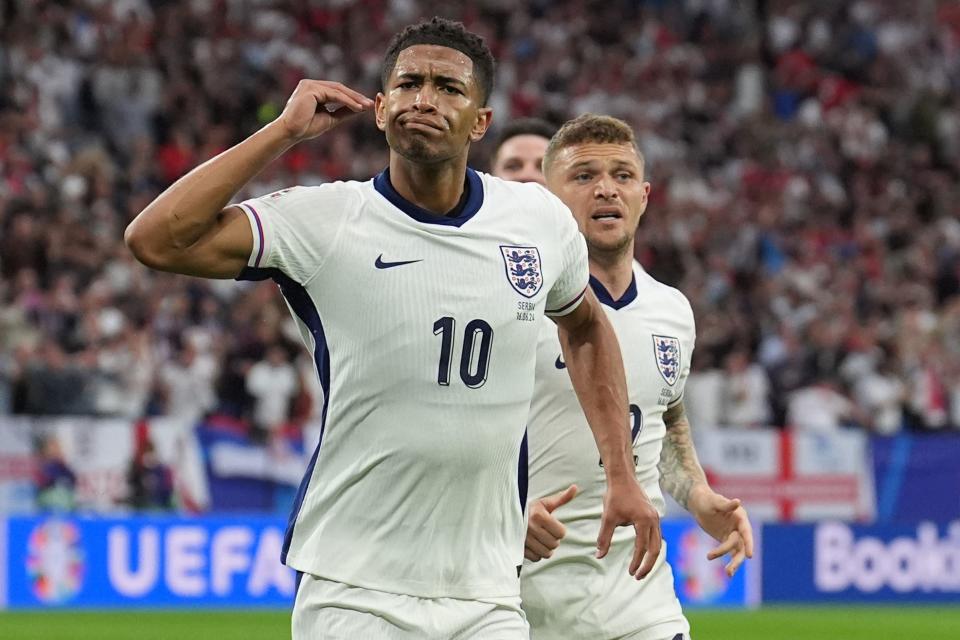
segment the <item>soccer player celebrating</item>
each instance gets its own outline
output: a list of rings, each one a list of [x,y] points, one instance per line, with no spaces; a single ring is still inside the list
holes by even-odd
[[[526,639],[528,630],[518,597],[524,526],[517,469],[533,385],[538,321],[546,315],[557,321],[564,355],[604,462],[608,480],[604,516],[606,536],[597,538],[598,554],[604,555],[616,524],[633,524],[639,542],[628,568],[638,576],[649,573],[660,547],[658,515],[636,480],[624,418],[627,410],[625,381],[616,337],[589,286],[586,247],[566,206],[540,186],[506,182],[466,168],[468,150],[489,128],[493,59],[483,40],[456,23],[436,18],[399,32],[386,51],[381,91],[374,101],[337,82],[301,80],[278,118],[237,145],[191,171],[154,200],[128,227],[125,240],[137,258],[152,268],[204,277],[276,280],[313,358],[324,393],[322,434],[297,495],[283,545],[283,562],[302,573],[293,613],[293,638]],[[295,187],[230,206],[241,187],[292,145],[321,135],[349,117],[372,109],[390,148],[389,167],[370,181]]]
[[[493,156],[491,173],[500,178],[520,182],[534,182],[544,185],[542,166],[543,157],[550,139],[557,128],[544,120],[537,118],[518,118],[505,125],[497,139]]]
[[[655,281],[633,258],[634,236],[647,204],[650,184],[644,181],[644,161],[629,125],[615,118],[587,114],[565,124],[551,140],[543,163],[548,186],[572,211],[587,242],[591,274],[590,286],[601,302],[619,338],[629,391],[629,420],[637,477],[662,516],[664,506],[661,485],[721,544],[709,552],[710,559],[733,554],[726,568],[730,576],[753,551],[752,531],[743,506],[711,491],[695,453],[682,398],[696,332],[691,307],[680,291]],[[534,640],[581,638],[655,640],[688,638],[689,628],[673,590],[673,579],[663,546],[652,572],[639,582],[622,570],[619,563],[633,553],[632,540],[616,533],[607,560],[594,558],[592,539],[609,525],[600,522],[604,471],[571,388],[567,361],[554,328],[541,323],[535,392],[528,424],[531,502],[522,583],[522,599]]]

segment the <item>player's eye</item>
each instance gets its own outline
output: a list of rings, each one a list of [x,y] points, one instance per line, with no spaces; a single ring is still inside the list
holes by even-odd
[[[398,84],[397,83],[397,87],[401,89],[405,89],[414,88],[416,85],[416,83],[412,81],[406,81]]]
[[[629,172],[619,172],[616,176],[618,180],[624,181],[629,180],[633,178],[633,174]]]
[[[463,95],[463,93],[458,89],[452,86],[449,85],[441,87],[441,91],[442,91],[451,95]]]
[[[586,183],[592,178],[591,174],[584,172],[573,175],[573,180],[579,183]]]

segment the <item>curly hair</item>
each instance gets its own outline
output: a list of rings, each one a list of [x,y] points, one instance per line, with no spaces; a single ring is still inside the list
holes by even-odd
[[[411,46],[425,44],[442,46],[457,50],[468,56],[473,61],[473,69],[478,87],[481,91],[481,103],[485,106],[492,92],[495,67],[494,57],[482,37],[467,30],[462,23],[434,16],[431,20],[408,26],[394,36],[387,49],[381,71],[381,85],[385,89],[400,52]]]

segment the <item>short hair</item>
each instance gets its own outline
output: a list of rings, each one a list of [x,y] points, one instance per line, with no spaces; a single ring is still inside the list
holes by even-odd
[[[553,124],[544,119],[533,117],[524,117],[509,121],[501,130],[496,140],[493,153],[494,157],[498,155],[501,147],[510,139],[522,135],[532,135],[541,137],[549,141],[554,136],[557,131],[557,127]]]
[[[417,45],[436,45],[454,49],[468,56],[472,61],[477,83],[481,91],[481,104],[485,106],[492,92],[495,67],[494,57],[482,37],[467,30],[462,23],[434,16],[431,20],[408,26],[394,36],[387,49],[381,71],[381,85],[385,89],[396,64],[400,52],[409,47]]]
[[[587,113],[570,120],[563,125],[550,140],[543,161],[543,169],[545,174],[560,151],[566,147],[586,143],[613,144],[624,144],[632,146],[636,152],[643,168],[645,164],[645,159],[637,143],[635,135],[629,124],[622,120],[614,117]]]

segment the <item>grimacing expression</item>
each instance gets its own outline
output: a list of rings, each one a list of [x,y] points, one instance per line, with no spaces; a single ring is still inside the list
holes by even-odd
[[[536,134],[521,134],[508,138],[498,149],[492,169],[492,174],[503,179],[519,182],[535,182],[542,185],[546,184],[542,169],[542,161],[549,143],[548,139]]]
[[[547,178],[548,188],[570,208],[587,243],[590,252],[617,253],[628,247],[633,239],[640,220],[647,206],[650,184],[644,180],[644,167],[634,147],[628,144],[586,142],[565,147],[558,151],[549,168]]]
[[[491,120],[491,108],[481,106],[482,98],[470,57],[457,50],[438,45],[414,45],[401,50],[383,92],[376,96],[376,120],[378,128],[385,132],[387,141],[392,151],[415,163],[430,164],[443,162],[463,154],[469,144],[482,138]]]

